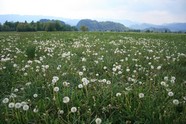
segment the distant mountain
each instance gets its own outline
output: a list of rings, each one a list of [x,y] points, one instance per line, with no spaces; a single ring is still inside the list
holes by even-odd
[[[172,23],[168,24],[162,25],[167,28],[168,28],[172,31],[182,31],[186,32],[186,23]]]
[[[49,22],[53,22],[57,21],[61,23],[59,24],[63,24],[64,26],[65,22],[59,20],[55,20],[45,19],[41,19],[38,21],[44,23]]]
[[[67,24],[74,26],[77,25],[78,21],[79,23],[79,19],[71,19],[59,17],[48,16],[44,16],[28,15],[21,15],[10,14],[6,15],[0,15],[0,23],[4,23],[5,21],[9,21],[18,22],[16,21],[22,22],[26,21],[29,22],[33,21],[35,22],[41,20],[39,19],[43,19],[58,20],[62,20]]]
[[[186,32],[186,23],[172,23],[160,25],[156,25],[144,23],[141,24],[136,24],[129,27],[132,29],[137,29],[144,30],[150,28],[161,29],[159,30],[164,29],[168,29],[173,32],[179,32],[177,31]]]
[[[95,20],[85,19],[83,19],[79,21],[76,27],[77,27],[79,30],[81,26],[85,26],[88,27],[89,31],[120,31],[118,32],[126,31],[129,29],[122,24],[109,21],[105,21],[99,22]]]
[[[125,31],[129,29],[124,26],[130,27],[128,28],[132,29],[141,30],[145,30],[150,28],[154,30],[170,29],[173,32],[177,32],[181,31],[182,32],[186,32],[186,23],[173,23],[158,25],[151,24],[145,23],[141,23],[135,22],[128,20],[123,20],[109,19],[112,21],[104,21],[100,22],[93,20],[87,20],[90,22],[82,22],[82,20],[78,19],[73,19],[58,17],[48,16],[24,15],[6,14],[8,15],[0,15],[0,23],[4,23],[5,21],[9,21],[18,22],[16,21],[22,22],[26,21],[29,22],[33,21],[36,22],[41,20],[42,19],[57,20],[61,20],[67,24],[71,25],[72,26],[76,26],[76,24],[79,28],[80,23],[82,26],[82,23],[87,25],[87,23],[90,30],[91,28],[91,31],[98,31],[98,30],[102,31],[106,30],[121,31]],[[119,23],[114,23],[117,22]],[[83,20],[85,20],[84,18]]]

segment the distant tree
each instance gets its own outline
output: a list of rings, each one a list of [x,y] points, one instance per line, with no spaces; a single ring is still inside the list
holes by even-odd
[[[25,26],[24,25],[26,24],[22,23],[19,23],[16,28],[16,31],[21,32],[25,31]]]
[[[80,30],[84,32],[87,31],[88,31],[88,27],[84,26],[82,26],[81,25]]]
[[[45,22],[45,31],[56,31],[55,23],[51,22],[47,22],[46,24]]]
[[[2,24],[0,22],[0,31],[2,31]]]
[[[55,28],[57,31],[61,31],[62,29],[62,23],[61,25],[60,21],[56,21],[54,22],[55,24]]]
[[[73,26],[71,27],[71,31],[78,31],[77,27]]]

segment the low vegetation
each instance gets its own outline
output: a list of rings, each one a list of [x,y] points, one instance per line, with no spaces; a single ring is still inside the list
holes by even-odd
[[[73,32],[34,32],[24,33],[16,32],[10,33],[0,33],[0,88],[0,123],[13,123],[17,124],[24,123],[43,123],[68,124],[72,123],[99,124],[145,124],[159,123],[172,124],[182,124],[186,123],[186,75],[186,35],[182,34],[130,33],[113,33]]]

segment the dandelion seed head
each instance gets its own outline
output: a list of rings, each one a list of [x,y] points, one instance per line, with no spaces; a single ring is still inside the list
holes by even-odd
[[[101,124],[102,122],[103,121],[99,118],[95,118],[97,119],[95,120],[96,124]]]
[[[12,103],[9,103],[8,107],[10,108],[14,108],[15,107],[15,103],[11,102]]]
[[[2,102],[5,104],[9,102],[9,99],[8,98],[4,98]]]
[[[121,95],[121,93],[116,93],[116,97],[122,96]]]
[[[68,103],[70,100],[71,99],[67,96],[63,98],[63,103]]]
[[[29,107],[26,103],[26,105],[23,105],[23,110],[26,111],[30,108]]]
[[[33,97],[36,98],[38,97],[38,94],[33,94]]]
[[[59,114],[64,114],[64,111],[63,110],[59,110],[58,113]]]
[[[139,93],[139,98],[143,98],[144,97],[144,93]]]
[[[59,87],[54,87],[53,91],[54,90],[56,92],[60,91],[59,90]]]
[[[175,99],[173,100],[173,104],[178,105],[179,104],[179,100]]]
[[[15,108],[17,108],[17,109],[21,108],[22,104],[21,106],[21,103],[17,103],[15,104]]]
[[[77,109],[76,107],[72,107],[71,110],[72,113],[74,113],[78,110]]]
[[[170,91],[169,93],[168,91],[168,96],[170,96],[170,97],[174,95],[174,93]]]
[[[78,88],[82,89],[80,88],[83,88],[83,84],[79,84],[78,87]]]

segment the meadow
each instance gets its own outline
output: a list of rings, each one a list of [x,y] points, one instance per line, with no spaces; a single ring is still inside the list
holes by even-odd
[[[13,32],[1,32],[0,37],[0,123],[5,124],[19,124],[23,123],[36,124],[116,124],[186,124],[186,34],[163,33],[130,33],[100,32],[33,32],[21,33]]]

